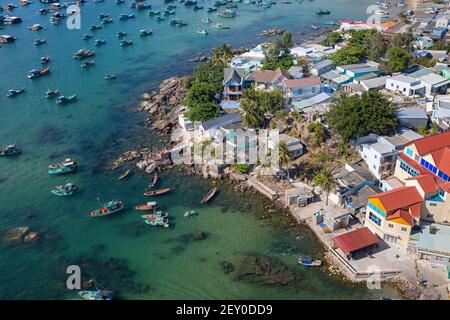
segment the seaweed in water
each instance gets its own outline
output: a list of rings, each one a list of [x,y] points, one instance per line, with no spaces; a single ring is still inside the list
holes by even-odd
[[[63,131],[53,127],[46,127],[41,130],[38,136],[38,138],[37,143],[41,144],[54,143],[59,143],[62,141]]]

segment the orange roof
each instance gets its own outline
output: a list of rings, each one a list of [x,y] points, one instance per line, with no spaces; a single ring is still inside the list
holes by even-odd
[[[446,182],[448,183],[444,183],[440,185],[439,184],[439,188],[440,188],[447,192],[450,192],[450,182]]]
[[[387,217],[387,220],[401,219],[405,221],[408,225],[413,226],[414,222],[413,218],[409,212],[405,210],[401,209],[399,209],[393,214]]]
[[[380,24],[381,29],[382,28],[390,28],[398,24],[398,22],[394,21],[387,21]]]
[[[429,153],[446,147],[450,147],[450,130],[442,133],[422,138],[415,140],[411,143],[415,145],[420,156],[422,156]]]
[[[414,186],[406,186],[385,192],[384,192],[369,198],[370,199],[375,198],[379,199],[379,200],[388,213],[399,209],[408,207],[414,204],[419,203],[423,201],[422,197]]]
[[[445,173],[450,176],[450,147],[446,147],[432,152],[431,155],[435,163],[437,168]]]
[[[409,180],[417,180],[418,183],[425,193],[430,193],[436,191],[438,188],[438,184],[443,181],[438,178],[435,176],[431,174],[424,174],[413,177],[406,179]]]

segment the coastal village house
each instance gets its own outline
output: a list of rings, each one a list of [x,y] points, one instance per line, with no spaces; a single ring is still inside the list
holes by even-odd
[[[425,95],[425,85],[418,79],[414,78],[410,76],[402,75],[397,75],[386,79],[386,89],[390,91],[401,93],[402,95],[407,96],[421,95],[421,96]]]
[[[414,227],[418,227],[422,223],[431,223],[450,226],[450,131],[435,135],[421,138],[413,141],[406,145],[403,152],[398,155],[394,176],[405,185],[369,198],[366,212],[365,225],[372,231],[388,242],[397,243],[404,247],[408,247],[410,239],[410,234]]]
[[[224,75],[223,84],[224,88],[223,95],[223,100],[221,104],[223,108],[236,108],[236,103],[242,96],[242,91],[246,88],[250,86],[251,81],[247,81],[246,77],[249,73],[243,68],[224,68]]]
[[[321,93],[323,89],[323,85],[319,77],[307,77],[309,78],[293,79],[285,79],[282,81],[283,87],[284,92],[289,104],[293,102],[291,101],[306,99],[310,98]]]

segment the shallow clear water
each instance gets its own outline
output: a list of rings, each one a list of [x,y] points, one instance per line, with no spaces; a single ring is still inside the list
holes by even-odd
[[[158,199],[173,219],[173,226],[170,230],[153,228],[144,224],[133,206],[146,200],[140,195],[148,182],[148,177],[137,172],[123,182],[116,179],[120,173],[104,170],[105,160],[131,147],[157,145],[160,140],[142,125],[144,115],[136,112],[140,94],[145,90],[154,89],[161,79],[190,71],[194,65],[186,62],[193,56],[225,42],[238,46],[258,43],[257,33],[269,27],[282,27],[293,32],[307,30],[310,24],[346,18],[363,20],[368,1],[345,0],[335,1],[315,0],[290,5],[280,3],[267,10],[241,4],[236,18],[221,23],[233,26],[231,30],[210,30],[210,35],[203,37],[195,33],[206,13],[202,11],[195,12],[177,3],[176,16],[190,22],[186,28],[170,27],[167,22],[158,23],[143,12],[137,12],[136,19],[123,22],[118,20],[119,13],[130,13],[129,2],[116,7],[113,1],[85,4],[82,8],[82,30],[67,30],[64,23],[59,26],[50,25],[48,16],[41,16],[35,13],[42,5],[38,3],[13,11],[24,20],[21,25],[7,26],[0,32],[18,37],[16,43],[0,47],[0,144],[17,143],[25,152],[18,157],[0,160],[0,228],[6,228],[27,225],[47,239],[40,244],[11,246],[0,240],[0,299],[25,299],[76,298],[75,294],[65,289],[66,267],[70,264],[82,264],[82,271],[99,279],[123,298],[154,299],[182,299],[233,298],[237,299],[364,298],[379,296],[382,292],[370,292],[361,287],[351,287],[327,275],[326,270],[304,270],[295,264],[298,254],[320,254],[321,247],[307,229],[299,227],[279,228],[273,220],[260,219],[262,198],[241,198],[224,189],[211,206],[201,207],[198,202],[211,185],[200,178],[183,176],[176,170],[162,174],[162,185],[173,188],[173,192]],[[224,274],[220,263],[224,260],[230,261],[236,269],[248,253],[257,253],[276,257],[301,274],[304,280],[298,287],[266,286],[235,281],[234,273]],[[128,209],[121,213],[104,219],[91,219],[87,213],[99,206],[99,200],[105,201],[113,198],[123,199]],[[47,164],[62,160],[67,156],[75,156],[81,166],[77,174],[59,177],[47,175]],[[107,45],[97,48],[81,38],[91,25],[100,23],[97,17],[100,12],[108,12],[115,22],[93,33],[95,38],[106,39]],[[42,97],[47,88],[58,89],[65,95],[78,94],[78,102],[62,107]],[[26,71],[39,66],[39,57],[50,54],[51,74],[33,81],[26,79]],[[78,61],[72,59],[72,54],[83,47],[96,49],[95,66],[87,69],[80,68]],[[70,198],[57,198],[49,192],[52,186],[68,181],[72,181],[82,189]],[[134,46],[121,48],[115,34],[125,30],[135,42]],[[26,93],[12,99],[4,97],[8,89],[26,86]],[[187,236],[198,229],[208,234],[206,240],[194,241]],[[182,218],[186,208],[197,208],[200,215],[192,219]],[[313,12],[318,8],[329,8],[333,13],[328,17],[317,17]],[[154,35],[140,39],[137,31],[143,28],[153,28]],[[26,29],[34,23],[42,23],[48,30],[35,32]],[[116,81],[103,81],[103,75],[108,72],[119,75]],[[38,48],[32,44],[35,38],[46,38],[48,43]],[[154,1],[154,8],[162,8],[166,4]],[[122,259],[125,264],[118,262],[109,258]],[[251,209],[245,209],[247,203],[253,204]],[[212,14],[212,20],[221,19]]]

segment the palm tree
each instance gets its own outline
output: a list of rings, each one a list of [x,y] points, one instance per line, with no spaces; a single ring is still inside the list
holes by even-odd
[[[337,186],[337,182],[333,175],[331,170],[325,169],[320,172],[314,177],[313,182],[315,186],[320,186],[326,193],[326,205],[328,205],[328,200],[330,192],[334,191],[335,190]]]
[[[252,128],[261,126],[263,122],[263,116],[260,110],[259,110],[256,102],[250,98],[244,97],[239,102],[239,104],[241,108],[241,115],[244,126]]]
[[[225,43],[224,43],[220,45],[220,46],[213,50],[211,57],[211,64],[216,65],[227,65],[230,60],[234,56],[233,51],[231,46]]]
[[[289,163],[293,161],[293,159],[287,145],[285,141],[280,141],[278,145],[278,159],[281,166],[281,167],[286,166],[286,170],[288,175],[288,180],[289,178],[289,171],[288,169]]]

